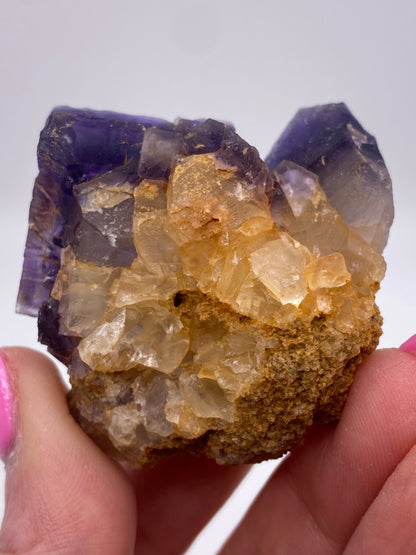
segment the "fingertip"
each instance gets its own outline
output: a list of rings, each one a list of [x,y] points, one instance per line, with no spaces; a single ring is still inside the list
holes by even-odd
[[[349,417],[351,411],[358,413],[364,418],[368,416],[368,420],[380,417],[384,423],[388,419],[392,425],[395,421],[398,426],[406,423],[405,419],[414,418],[416,424],[416,357],[409,353],[396,348],[379,349],[366,358],[359,368],[347,400],[346,406],[341,420]]]
[[[54,426],[60,426],[61,418],[69,415],[66,399],[66,387],[61,375],[52,360],[44,354],[28,348],[15,346],[1,348],[1,355],[8,375],[12,397],[13,440],[5,458],[6,468],[15,463],[18,457],[24,458],[29,455],[33,459],[43,445],[48,444],[47,438]]]
[[[29,552],[34,545],[43,552],[58,552],[63,541],[73,549],[64,552],[79,552],[79,545],[95,545],[89,552],[101,552],[98,546],[106,542],[110,544],[114,542],[111,526],[122,528],[124,532],[124,545],[134,544],[135,503],[133,494],[124,474],[118,465],[105,456],[75,422],[69,411],[66,400],[67,389],[55,364],[46,356],[36,351],[18,347],[3,348],[2,353],[13,385],[15,412],[15,436],[13,449],[6,458],[6,500],[5,515],[0,537],[0,548],[8,552]],[[113,506],[119,504],[119,514],[113,515]],[[108,553],[118,553],[115,549]]]
[[[44,394],[47,393],[46,398],[54,401],[52,410],[67,412],[65,398],[66,388],[59,372],[54,363],[45,355],[29,348],[12,346],[0,348],[0,457],[4,460],[6,467],[13,463],[20,446],[24,422],[31,420],[23,417],[28,413],[35,413],[36,397],[43,398],[43,405],[45,401]],[[41,390],[41,395],[37,394],[37,390]],[[44,407],[48,410],[49,406]]]

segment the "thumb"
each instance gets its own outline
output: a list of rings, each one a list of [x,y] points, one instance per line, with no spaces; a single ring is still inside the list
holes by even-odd
[[[66,402],[65,388],[53,363],[38,352],[21,348],[6,348],[0,351],[0,426],[0,448],[9,453],[5,456],[6,478],[6,502],[4,519],[0,534],[0,553],[52,553],[67,554],[80,553],[125,554],[133,553],[136,533],[136,508],[134,496],[125,475],[116,463],[107,458],[82,431],[70,415]]]

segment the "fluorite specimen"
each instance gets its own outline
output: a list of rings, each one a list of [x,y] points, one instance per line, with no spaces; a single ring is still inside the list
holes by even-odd
[[[299,111],[265,161],[228,125],[214,120],[169,122],[104,112],[57,107],[50,116],[39,140],[39,173],[35,182],[22,278],[17,307],[19,312],[39,316],[39,337],[56,357],[68,365],[72,388],[68,400],[73,414],[88,434],[110,454],[140,466],[180,450],[203,453],[221,463],[251,462],[281,455],[298,443],[314,420],[329,421],[338,419],[358,363],[377,346],[382,321],[374,299],[386,268],[381,254],[393,216],[391,182],[375,141],[341,103]]]

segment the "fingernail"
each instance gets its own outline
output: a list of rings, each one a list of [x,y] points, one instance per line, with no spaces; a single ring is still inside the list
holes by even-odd
[[[11,447],[14,438],[13,407],[13,394],[10,380],[5,362],[2,354],[0,351],[0,457],[4,457],[8,452]]]
[[[416,334],[407,339],[402,345],[400,345],[399,349],[406,352],[416,352]]]

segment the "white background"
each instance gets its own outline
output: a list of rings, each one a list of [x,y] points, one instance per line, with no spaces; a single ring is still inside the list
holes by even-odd
[[[416,207],[415,158],[415,105],[416,3],[411,0],[290,1],[268,0],[245,1],[191,0],[158,1],[124,0],[0,0],[0,189],[1,318],[0,325],[0,344],[21,344],[36,347],[36,323],[32,318],[14,315],[14,306],[20,274],[32,185],[36,170],[36,148],[38,135],[52,107],[63,104],[163,117],[167,119],[211,117],[233,122],[241,135],[264,155],[299,107],[344,100],[366,129],[375,134],[393,179],[396,214],[386,255],[388,272],[378,299],[385,321],[381,346],[397,346],[416,331],[415,258]],[[228,524],[233,509],[216,521],[215,533],[207,533],[189,553],[213,554],[221,539],[221,529]],[[238,499],[238,508],[245,505],[250,483]],[[3,495],[4,474],[0,475],[0,499]],[[256,470],[262,476],[271,465]]]

